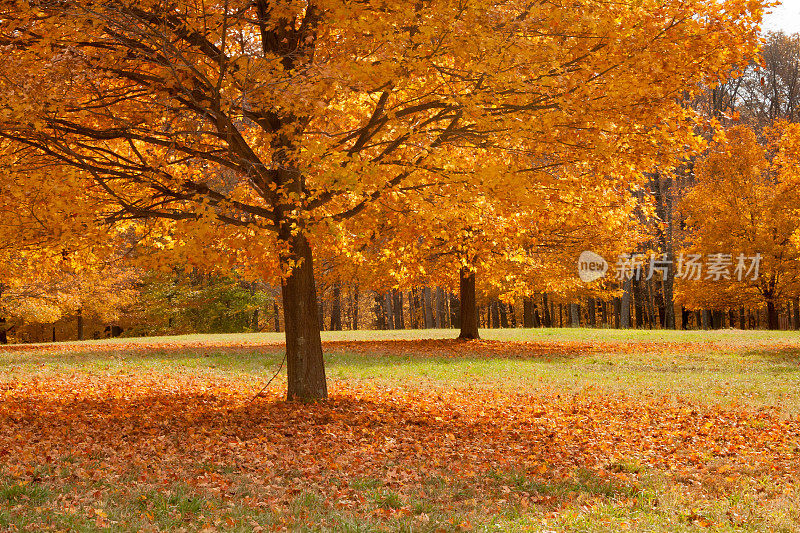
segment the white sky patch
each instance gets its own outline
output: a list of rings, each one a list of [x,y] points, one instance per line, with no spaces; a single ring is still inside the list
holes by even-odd
[[[764,20],[762,27],[763,31],[782,31],[788,34],[796,33],[800,33],[800,0],[783,0],[782,4],[770,9],[771,12],[765,13]]]

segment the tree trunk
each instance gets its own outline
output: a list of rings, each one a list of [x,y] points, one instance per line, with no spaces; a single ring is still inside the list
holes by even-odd
[[[335,283],[333,287],[332,303],[331,307],[330,328],[331,331],[342,331],[341,308],[341,288],[339,283]]]
[[[384,296],[383,302],[384,304],[384,311],[386,318],[387,324],[387,328],[391,330],[397,329],[397,325],[395,323],[395,318],[393,309],[393,305],[392,294],[389,290]]]
[[[525,296],[523,299],[523,328],[534,328],[534,306],[532,298]]]
[[[392,289],[391,293],[392,297],[392,301],[393,321],[395,329],[405,329],[403,309],[404,311],[403,298],[403,293],[397,289]]]
[[[548,297],[547,293],[543,293],[542,297],[543,307],[543,327],[552,327],[552,312],[551,308],[552,304],[548,302]]]
[[[707,330],[711,328],[711,316],[710,311],[709,311],[705,309],[702,310],[701,319],[701,326],[703,330]]]
[[[410,329],[417,329],[418,325],[417,322],[416,301],[417,301],[413,287],[409,292],[408,297],[408,301],[410,325]]]
[[[456,329],[460,329],[461,325],[460,316],[460,301],[458,297],[454,294],[450,292],[449,297],[450,321],[451,327]]]
[[[351,330],[359,330],[359,310],[360,290],[358,284],[355,284],[352,290],[353,305],[352,310],[352,317]]]
[[[280,312],[279,307],[277,303],[273,303],[274,321],[274,328],[275,332],[279,332],[281,331],[280,326]]]
[[[774,300],[771,299],[767,301],[767,314],[768,330],[775,330],[779,329],[778,316],[777,309]]]
[[[437,323],[437,327],[442,328],[448,328],[447,319],[446,304],[444,296],[445,296],[444,291],[440,286],[437,286],[436,291],[436,305]]]
[[[642,286],[640,280],[633,280],[633,287],[634,307],[635,315],[635,325],[637,329],[643,329],[644,325],[644,300]]]
[[[575,328],[580,327],[580,308],[579,304],[573,303],[570,306],[570,317],[571,321],[570,326]]]
[[[374,309],[376,317],[376,329],[381,330],[387,330],[387,325],[384,302],[384,295],[380,293],[375,293],[375,302]]]
[[[460,271],[460,285],[459,289],[460,303],[460,330],[459,339],[468,340],[479,339],[478,324],[478,316],[476,303],[475,272],[463,267]]]
[[[500,323],[500,327],[505,329],[509,328],[509,324],[507,308],[506,304],[504,302],[500,302],[499,305]]]
[[[410,304],[414,310],[413,319],[412,317],[413,325],[413,329],[420,329],[424,325],[424,321],[423,316],[424,312],[421,305],[420,300],[419,290],[416,288],[412,288],[411,293],[411,300]]]
[[[597,307],[595,298],[588,298],[587,303],[587,313],[588,317],[589,327],[595,328],[597,324],[596,323],[596,307]]]
[[[84,339],[84,323],[82,313],[82,309],[77,309],[77,337],[79,341]]]
[[[491,327],[497,330],[500,326],[499,309],[498,300],[493,300],[490,305],[491,319]]]
[[[291,253],[283,258],[283,267],[289,269],[289,261],[295,262],[295,266],[288,277],[282,283],[282,294],[286,335],[287,393],[287,400],[299,400],[303,401],[327,398],[327,387],[321,341],[312,255],[310,244],[304,234],[292,234],[288,227],[283,236],[290,246]]]
[[[6,327],[7,323],[5,318],[0,318],[0,344],[7,344],[8,342],[7,333],[7,329]]]
[[[624,279],[623,286],[623,294],[621,298],[620,313],[620,327],[623,329],[630,329],[631,325],[631,314],[632,282],[632,278]]]
[[[613,326],[616,330],[621,328],[621,297],[614,297],[612,303]]]
[[[800,330],[800,297],[795,296],[792,300],[793,304],[793,315],[792,328],[795,330]]]
[[[427,329],[435,327],[434,320],[431,291],[430,287],[424,287],[422,290],[422,302],[424,322],[424,327]]]

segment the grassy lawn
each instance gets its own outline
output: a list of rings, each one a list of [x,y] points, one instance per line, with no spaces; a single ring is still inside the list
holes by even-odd
[[[452,342],[453,330],[324,333],[331,400],[310,406],[281,401],[285,380],[281,374],[261,397],[254,398],[283,359],[280,334],[200,335],[143,339],[118,339],[0,349],[0,530],[157,531],[320,531],[800,531],[800,335],[790,332],[661,332],[573,329],[482,331],[482,342]]]

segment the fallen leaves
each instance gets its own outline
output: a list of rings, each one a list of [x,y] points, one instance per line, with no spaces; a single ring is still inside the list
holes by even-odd
[[[225,499],[234,497],[243,481],[253,489],[245,504],[285,508],[293,497],[306,491],[322,492],[328,505],[359,509],[365,505],[362,495],[350,486],[334,483],[338,479],[377,479],[385,489],[404,494],[434,477],[472,487],[477,492],[465,501],[516,498],[520,503],[556,506],[577,497],[579,490],[563,499],[536,493],[519,494],[506,482],[488,486],[492,472],[522,472],[527,478],[549,486],[573,478],[576,471],[588,471],[598,479],[632,483],[638,468],[662,470],[691,485],[710,479],[734,481],[742,476],[771,480],[783,487],[797,483],[800,422],[767,409],[747,411],[589,391],[580,395],[507,393],[480,387],[449,389],[396,388],[367,382],[334,382],[331,400],[309,405],[281,401],[276,392],[265,392],[268,397],[249,403],[259,384],[235,378],[165,374],[78,374],[34,376],[7,381],[0,391],[0,467],[5,478],[66,484],[75,487],[75,501],[58,504],[81,507],[100,523],[108,519],[91,494],[99,486],[165,487],[180,481]],[[381,513],[396,516],[403,506],[383,505]]]

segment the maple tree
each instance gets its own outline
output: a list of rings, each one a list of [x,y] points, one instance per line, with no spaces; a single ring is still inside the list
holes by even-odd
[[[778,329],[777,303],[800,292],[800,250],[792,239],[800,230],[800,220],[796,208],[800,199],[797,192],[800,181],[800,124],[780,122],[774,126],[763,129],[761,143],[756,132],[747,126],[735,126],[720,132],[708,152],[696,165],[696,183],[680,204],[686,220],[686,253],[717,254],[729,255],[725,272],[717,276],[710,272],[701,272],[698,279],[679,280],[680,299],[691,306],[715,309],[766,304],[769,329]],[[736,272],[739,254],[749,257],[760,255],[759,272],[749,273],[751,259],[744,272]]]
[[[199,263],[248,261],[281,273],[287,344],[288,398],[297,399],[325,398],[327,390],[317,316],[312,246],[338,222],[358,215],[389,190],[457,179],[488,190],[513,188],[519,179],[552,180],[551,168],[580,159],[589,179],[602,181],[609,174],[634,180],[651,164],[659,146],[692,146],[690,114],[678,104],[677,96],[703,82],[712,83],[755,52],[762,2],[751,0],[642,1],[615,3],[575,0],[557,5],[517,1],[343,2],[339,0],[269,2],[265,0],[212,2],[4,0],[0,6],[0,45],[5,51],[0,73],[0,135],[26,156],[14,163],[21,176],[56,174],[65,188],[58,202],[72,203],[108,223],[125,224],[134,219],[160,218],[148,234],[166,246],[194,246]]]

